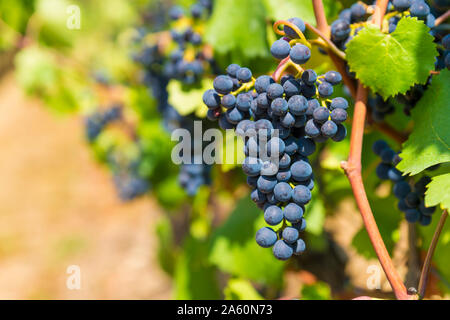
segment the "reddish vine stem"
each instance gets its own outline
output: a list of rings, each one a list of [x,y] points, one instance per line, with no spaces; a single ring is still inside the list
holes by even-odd
[[[367,112],[367,101],[368,91],[359,81],[356,89],[354,83],[348,79],[344,79],[351,92],[355,93],[356,99],[352,128],[349,157],[347,161],[341,164],[349,180],[366,229],[372,244],[382,267],[393,289],[395,296],[399,299],[409,299],[409,296],[401,278],[397,272],[390,257],[380,233],[375,220],[368,200],[361,174],[361,160],[364,130]],[[323,32],[328,32],[328,26],[322,22],[326,20],[325,13],[321,4],[322,0],[313,0],[315,14],[319,28]],[[380,26],[387,7],[388,0],[378,0],[377,2],[373,20],[376,25]],[[329,52],[339,71],[343,69],[342,75],[346,74],[343,61]]]
[[[447,10],[446,12],[435,20],[435,26],[437,26],[441,24],[443,22],[450,17],[450,10]]]
[[[317,28],[326,35],[328,36],[329,30],[329,28],[326,17],[322,0],[312,0],[313,4],[313,8],[317,25]]]
[[[431,266],[432,259],[441,233],[445,223],[448,216],[447,210],[444,210],[441,216],[433,236],[432,241],[428,250],[424,263],[421,273],[418,290],[419,298],[422,299],[425,295],[428,280]]]

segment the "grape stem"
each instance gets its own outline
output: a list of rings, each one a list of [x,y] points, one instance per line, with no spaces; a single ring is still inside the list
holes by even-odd
[[[359,82],[357,88],[349,86],[350,91],[356,92],[356,99],[350,143],[350,149],[348,161],[341,162],[341,166],[344,170],[350,182],[356,202],[361,214],[365,227],[378,258],[397,299],[401,300],[412,299],[408,294],[402,279],[395,268],[387,250],[378,228],[369,203],[362,178],[361,167],[361,159],[363,140],[367,111],[367,106],[368,90]],[[313,0],[316,19],[321,32],[326,33],[329,28],[322,22],[326,20],[325,13],[323,9],[323,5],[318,4],[322,0]],[[381,24],[389,0],[378,0],[376,4],[373,21],[380,28]],[[344,62],[337,56],[333,57],[334,53],[329,50],[333,61],[340,60],[340,65],[336,65],[339,71],[344,69],[343,75],[347,74],[343,65]],[[350,84],[354,83],[347,78],[345,81]]]
[[[447,210],[444,210],[441,216],[435,231],[429,248],[427,253],[421,273],[418,290],[419,298],[422,299],[425,295],[428,280],[429,276],[432,259],[441,233],[445,223],[448,216]]]
[[[447,10],[447,11],[435,20],[435,26],[438,26],[439,25],[450,17],[450,10]]]
[[[322,39],[326,44],[329,50],[331,51],[337,56],[341,59],[345,61],[346,57],[345,53],[336,47],[333,42],[331,42],[329,38],[322,32],[308,23],[305,22],[305,27],[314,33]]]

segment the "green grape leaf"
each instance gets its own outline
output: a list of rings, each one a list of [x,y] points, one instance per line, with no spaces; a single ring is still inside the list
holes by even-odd
[[[212,87],[212,83],[210,79],[204,78],[198,88],[189,88],[189,90],[184,90],[182,84],[178,81],[173,80],[169,82],[167,89],[169,93],[169,103],[177,110],[180,115],[185,116],[195,112],[197,116],[206,116],[207,107],[203,104],[202,99],[203,93],[208,89]]]
[[[268,49],[266,41],[266,12],[263,2],[259,0],[249,0],[245,1],[237,0],[216,0],[214,4],[214,10],[205,36],[207,42],[213,46],[215,51],[221,54],[230,54],[234,57],[239,57],[243,60],[268,56]]]
[[[415,123],[414,129],[412,133],[404,144],[401,156],[402,160],[397,167],[403,172],[414,175],[433,165],[450,161],[450,122],[450,71],[446,70],[442,70],[440,74],[432,77],[432,82],[421,99],[412,111],[412,117]]]
[[[431,183],[426,187],[428,188],[425,195],[425,203],[427,207],[436,206],[440,204],[442,209],[450,210],[450,173],[433,177]]]
[[[269,13],[270,18],[274,20],[286,20],[293,17],[298,17],[307,22],[312,24],[316,23],[313,7],[312,1],[285,0],[281,1],[277,0],[265,0],[266,7]],[[340,3],[334,0],[324,0],[324,6],[325,12],[327,16],[333,16],[337,13],[340,8]]]
[[[160,265],[163,270],[167,273],[172,276],[174,272],[175,260],[174,241],[174,237],[171,223],[168,217],[162,216],[158,221],[155,228],[155,232],[158,239],[157,256]]]
[[[405,17],[400,20],[395,31],[390,34],[382,33],[375,25],[369,25],[360,31],[349,43],[346,50],[347,58],[351,71],[356,73],[357,78],[366,86],[386,99],[399,93],[405,93],[412,85],[426,83],[430,70],[434,70],[435,58],[437,54],[436,46],[433,41],[433,37],[428,33],[430,29],[421,21],[416,18]]]
[[[265,225],[262,212],[257,208],[247,194],[237,205],[236,209],[231,214],[226,222],[214,232],[212,242],[209,260],[221,270],[236,276],[263,283],[271,284],[280,286],[282,280],[282,275],[285,263],[277,260],[273,255],[272,250],[260,247],[255,241],[255,232]]]
[[[227,286],[224,290],[225,298],[227,300],[263,300],[263,297],[259,294],[248,280],[242,279],[229,279]]]
[[[205,299],[212,300],[221,298],[221,294],[218,285],[216,275],[216,269],[207,262],[207,243],[191,237],[186,239],[183,249],[177,259],[175,268],[174,281],[174,291],[175,299],[180,300],[203,300]]]

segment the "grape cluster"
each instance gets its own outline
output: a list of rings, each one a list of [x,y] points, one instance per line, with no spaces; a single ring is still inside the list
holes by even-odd
[[[388,101],[384,101],[381,96],[377,95],[373,96],[375,97],[370,97],[368,100],[368,105],[371,112],[372,119],[376,122],[380,122],[384,121],[385,117],[395,112],[395,109],[393,105]]]
[[[103,111],[97,111],[90,115],[85,119],[85,130],[86,136],[89,142],[94,142],[97,138],[106,127],[109,124],[113,122],[122,118],[122,105],[115,104]]]
[[[407,182],[407,177],[403,176],[402,172],[394,167],[402,160],[394,150],[393,151],[384,140],[379,140],[374,143],[373,148],[374,153],[380,157],[382,162],[377,166],[376,171],[377,176],[382,180],[390,180],[394,183],[393,192],[399,201],[398,204],[398,209],[403,212],[404,212],[406,220],[411,223],[419,222],[421,225],[426,226],[430,224],[432,219],[432,215],[435,211],[436,207],[426,207],[425,204],[424,199],[426,187],[431,181],[430,177],[426,176],[421,177],[415,184],[411,185]]]
[[[212,0],[199,0],[190,7],[189,14],[180,6],[170,7],[168,14],[169,18],[175,25],[168,34],[171,45],[163,47],[160,43],[152,45],[147,45],[133,58],[143,66],[142,82],[151,90],[152,95],[157,102],[157,107],[162,116],[164,126],[169,133],[178,128],[192,129],[193,121],[197,119],[194,115],[181,116],[175,108],[169,104],[167,86],[171,80],[179,81],[186,85],[196,85],[203,76],[206,70],[215,72],[216,66],[214,60],[204,54],[204,44],[200,33],[201,27],[197,27],[203,17],[210,16],[213,4]],[[210,183],[210,167],[202,164],[197,165],[183,165],[180,170],[179,179],[180,184],[190,196],[196,195],[199,186]]]
[[[346,136],[346,127],[342,124],[347,118],[348,101],[340,97],[329,99],[333,92],[333,86],[341,82],[342,78],[338,72],[330,71],[323,75],[317,75],[314,70],[303,70],[299,65],[307,62],[312,54],[307,45],[297,43],[291,46],[290,40],[298,38],[298,34],[288,26],[283,26],[286,36],[273,44],[271,50],[273,56],[280,60],[288,57],[302,70],[297,76],[285,75],[278,82],[266,74],[255,79],[250,69],[235,64],[229,65],[226,70],[227,74],[216,77],[213,83],[214,89],[207,90],[202,98],[208,109],[208,119],[219,121],[219,126],[224,129],[235,129],[236,134],[244,138],[244,152],[246,157],[241,168],[247,176],[247,183],[252,189],[251,198],[264,212],[264,219],[269,226],[259,230],[256,235],[256,242],[263,247],[273,247],[273,254],[277,259],[286,260],[293,255],[301,254],[305,249],[305,243],[300,237],[300,233],[306,229],[306,222],[304,218],[305,206],[311,199],[311,191],[314,187],[314,177],[308,157],[316,151],[316,143],[324,142],[330,138],[335,141],[342,141]],[[300,31],[304,32],[304,24],[299,18],[289,19]]]

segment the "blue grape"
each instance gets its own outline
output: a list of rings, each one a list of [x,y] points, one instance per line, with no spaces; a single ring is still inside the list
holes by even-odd
[[[233,89],[233,83],[232,79],[228,76],[221,75],[217,77],[216,77],[213,82],[214,89],[219,93],[222,94],[229,94]]]
[[[299,64],[303,64],[307,62],[310,58],[311,57],[311,53],[310,49],[306,46],[301,44],[296,44],[295,46],[291,48],[290,53],[290,58],[294,63]]]
[[[427,15],[430,14],[430,9],[428,5],[423,1],[414,1],[411,6],[410,9],[410,13],[412,17],[425,18],[426,18]]]
[[[276,258],[280,260],[287,260],[292,256],[294,251],[292,247],[282,240],[278,240],[273,247],[273,253]]]
[[[337,124],[341,123],[347,120],[348,115],[345,109],[339,108],[335,108],[337,109],[332,110],[331,115],[330,114],[332,122],[333,121]]]
[[[221,100],[220,97],[215,90],[209,89],[211,90],[207,90],[203,95],[203,101],[208,108],[215,109],[219,107],[220,107]]]
[[[255,82],[255,89],[257,92],[261,94],[261,93],[266,92],[269,85],[274,83],[274,81],[272,77],[265,75],[258,77]]]
[[[266,195],[258,190],[259,189],[256,189],[252,191],[251,196],[252,201],[254,201],[256,203],[260,203],[264,204],[267,199]]]
[[[231,77],[236,78],[237,76],[237,72],[242,68],[238,65],[236,64],[230,64],[227,68],[226,70],[228,75]]]
[[[261,162],[259,159],[250,157],[246,157],[248,158],[245,158],[243,163],[242,166],[244,173],[249,176],[256,176],[260,174],[261,166]]]
[[[316,108],[313,113],[313,119],[318,123],[323,123],[329,119],[330,113],[328,109],[329,108],[323,107],[318,107],[320,108]]]
[[[331,120],[327,120],[321,127],[321,132],[324,137],[328,137],[329,138],[335,136],[337,132],[338,128],[336,124]]]
[[[286,95],[286,98],[289,98],[296,95],[300,94],[301,88],[300,89],[300,84],[294,79],[290,79],[286,81],[285,81],[283,85],[283,88]]]
[[[224,96],[223,96],[221,100],[221,105],[226,108],[228,109],[233,108],[236,104],[236,97],[232,94],[228,94]]]
[[[293,191],[291,186],[288,183],[284,182],[279,182],[275,187],[273,192],[276,199],[281,202],[287,202],[291,199]]]
[[[288,221],[292,223],[297,223],[301,221],[304,213],[304,209],[300,206],[295,203],[291,202],[285,206],[283,212],[284,218]]]
[[[260,174],[266,176],[273,176],[277,174],[278,172],[278,166],[274,163],[270,161],[266,161],[262,163]]]
[[[338,41],[345,40],[349,35],[351,30],[348,22],[342,19],[337,19],[339,20],[334,21],[331,26],[331,35],[333,39],[333,40]]]
[[[446,50],[450,50],[450,34],[447,34],[442,40],[442,44]]]
[[[304,96],[299,95],[295,95],[291,97],[290,97],[288,101],[288,104],[289,112],[293,114],[294,115],[304,115],[306,112],[308,108],[308,102]]]
[[[309,85],[313,85],[315,84],[317,79],[317,75],[315,71],[311,69],[306,69],[302,74],[301,78],[303,82]]]
[[[264,227],[260,229],[259,229],[256,234],[256,241],[261,247],[266,248],[272,247],[276,242],[277,240],[277,236],[276,232],[272,229],[268,227]]]
[[[277,181],[275,177],[271,176],[261,176],[258,178],[257,185],[258,190],[259,190],[264,193],[269,193],[273,191],[277,183]]]
[[[395,196],[400,199],[404,198],[411,192],[411,188],[409,184],[405,181],[400,181],[394,184],[394,186],[393,191]]]
[[[236,78],[242,82],[247,83],[245,82],[249,82],[252,78],[252,73],[250,69],[244,67],[239,69],[236,74]]]
[[[311,199],[312,195],[311,196],[311,191],[306,187],[302,185],[297,185],[294,189],[293,191],[292,198],[295,203],[299,205],[304,205],[308,203]]]
[[[292,254],[298,255],[302,254],[305,250],[306,249],[306,245],[304,241],[302,239],[298,239],[295,245],[294,253]]]
[[[320,135],[321,131],[321,129],[319,125],[312,119],[308,120],[305,126],[305,133],[309,136],[313,138],[314,138]]]
[[[265,109],[269,108],[271,102],[270,101],[267,96],[267,93],[264,92],[264,93],[259,94],[256,100],[258,108]]]
[[[325,75],[325,80],[333,85],[337,85],[337,84],[341,83],[342,79],[342,77],[340,73],[335,71],[328,71]]]
[[[306,137],[302,137],[298,139],[298,150],[299,154],[305,157],[307,157],[311,155],[315,152],[316,148],[315,142],[311,139]]]
[[[389,148],[388,144],[383,140],[378,140],[373,144],[372,149],[373,151],[376,155],[381,156],[382,152],[386,149]]]
[[[283,212],[278,206],[272,205],[265,210],[264,214],[264,218],[267,224],[271,225],[272,226],[278,225],[283,219]]]
[[[282,234],[283,240],[287,243],[292,244],[296,242],[298,240],[299,236],[299,231],[295,228],[291,227],[287,227],[283,230]]]
[[[240,93],[242,94],[238,94],[236,101],[236,105],[238,109],[245,112],[250,110],[250,106],[253,99],[251,95],[247,93]]]
[[[287,20],[292,23],[296,26],[297,26],[299,30],[303,33],[305,32],[306,28],[306,27],[303,21],[299,18],[291,18]],[[285,24],[283,29],[287,37],[292,38],[290,39],[295,39],[299,38],[299,35],[290,27],[286,25]]]
[[[405,216],[406,220],[410,223],[415,223],[419,221],[420,217],[420,212],[416,209],[408,209],[407,211],[406,209]]]
[[[244,115],[237,107],[229,109],[225,112],[228,121],[233,124],[237,124],[244,119]]]
[[[281,85],[277,83],[272,83],[274,84],[270,84],[267,89],[267,96],[271,99],[273,100],[282,97],[284,93],[284,89],[283,89],[282,85]]]
[[[278,182],[289,182],[291,178],[291,174],[290,170],[286,169],[280,169],[276,175],[276,178]]]
[[[390,179],[388,173],[391,168],[392,170],[392,167],[390,165],[382,163],[381,163],[377,166],[376,171],[376,173],[379,179],[384,180]]]
[[[351,13],[351,18],[352,22],[356,22],[361,21],[361,20],[364,16],[366,14],[366,10],[364,6],[363,5],[359,3],[355,3],[350,7]]]
[[[393,0],[393,5],[396,11],[402,12],[408,10],[411,5],[411,1],[409,0]]]
[[[288,103],[285,99],[281,98],[277,98],[273,100],[271,104],[271,108],[274,114],[279,116],[284,115],[287,113],[288,109]]]
[[[318,85],[318,91],[321,97],[328,97],[332,95],[333,93],[333,86],[329,83],[325,81],[324,81]]]
[[[338,108],[343,109],[347,109],[348,107],[348,103],[346,99],[341,97],[337,97],[337,98],[332,99],[332,101],[330,105],[330,109],[333,110]]]
[[[278,40],[276,40],[272,45],[270,51],[273,57],[280,60],[284,59],[289,56],[290,51],[291,49],[290,44],[286,41],[282,39]]]
[[[345,126],[341,124],[338,124],[337,127],[337,133],[332,137],[331,138],[333,141],[338,142],[342,141],[346,138],[347,134],[347,130]]]

